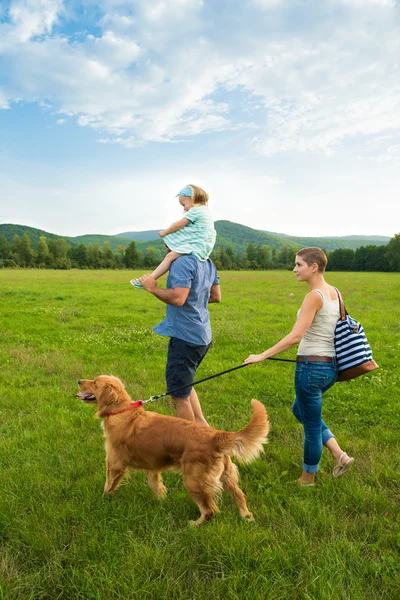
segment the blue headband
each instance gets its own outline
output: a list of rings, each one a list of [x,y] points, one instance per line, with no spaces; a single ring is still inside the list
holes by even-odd
[[[188,186],[186,187],[184,187],[176,196],[176,197],[183,196],[192,197],[192,189]]]

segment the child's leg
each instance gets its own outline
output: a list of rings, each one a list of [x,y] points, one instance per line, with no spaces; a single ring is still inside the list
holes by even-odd
[[[171,263],[179,257],[184,255],[173,251],[169,251],[166,255],[162,262],[158,266],[151,274],[155,279],[157,279],[166,273],[170,269]]]
[[[174,260],[184,255],[173,251],[171,251],[167,246],[168,252],[162,262],[158,266],[151,274],[155,279],[157,279],[167,272],[170,268],[171,265]],[[141,283],[136,279],[132,279],[130,282],[134,287],[139,288],[143,287]]]

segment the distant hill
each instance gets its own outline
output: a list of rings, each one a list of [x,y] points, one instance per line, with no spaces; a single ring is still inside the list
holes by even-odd
[[[73,245],[83,244],[86,246],[92,243],[97,243],[103,246],[104,242],[108,242],[113,250],[117,250],[118,246],[123,246],[127,247],[131,243],[132,239],[122,237],[118,236],[113,236],[98,234],[87,234],[82,236],[72,237],[66,237],[65,239],[69,240]]]
[[[267,245],[274,249],[279,250],[285,245],[291,248],[297,249],[301,247],[317,246],[329,251],[343,248],[356,250],[359,246],[374,245],[386,245],[392,238],[383,236],[359,236],[355,235],[340,237],[299,237],[259,230],[225,220],[220,220],[215,223],[217,234],[217,240],[215,249],[231,247],[236,254],[243,255],[246,251],[248,244],[252,243],[257,246]],[[126,232],[113,236],[97,234],[90,234],[74,237],[62,236],[27,226],[11,224],[0,224],[0,236],[3,235],[11,242],[15,234],[21,236],[27,233],[31,240],[33,247],[36,247],[40,237],[44,236],[49,240],[64,237],[73,247],[82,244],[97,243],[101,245],[107,241],[114,252],[121,245],[127,247],[134,240],[138,249],[144,252],[148,246],[153,246],[157,255],[162,255],[164,244],[158,236],[158,230],[152,230],[136,232]]]
[[[128,238],[132,240],[139,241],[151,241],[157,239],[159,239],[158,234],[158,230],[146,230],[148,231],[130,232],[126,232],[118,234],[116,234],[120,237],[123,237]]]
[[[354,250],[361,246],[372,245],[385,245],[390,241],[391,237],[379,236],[357,236],[357,235],[338,237],[300,237],[254,229],[243,225],[224,220],[220,220],[215,223],[217,234],[216,250],[219,246],[225,249],[230,246],[234,252],[240,255],[244,254],[249,243],[253,243],[257,246],[268,245],[272,248],[280,250],[285,243],[288,247],[297,249],[301,247],[316,246],[321,247],[328,251],[344,248]],[[118,235],[138,241],[147,241],[158,240],[158,231],[152,230],[137,232],[125,232]]]
[[[62,236],[55,234],[50,233],[43,230],[27,226],[14,224],[0,224],[0,235],[4,235],[10,243],[15,234],[21,237],[26,233],[31,240],[33,246],[36,247],[40,237],[45,236],[49,240],[55,240]]]
[[[88,245],[90,243],[97,243],[101,245],[106,241],[110,243],[111,248],[115,251],[119,245],[127,246],[131,243],[132,239],[127,238],[127,239],[116,236],[111,236],[98,234],[90,234],[74,237],[63,236],[55,234],[39,229],[27,226],[11,224],[0,224],[0,235],[4,235],[10,243],[16,234],[21,237],[26,233],[31,240],[33,247],[36,248],[40,237],[45,236],[47,240],[55,240],[62,237],[69,242],[72,247],[74,247],[80,244]]]

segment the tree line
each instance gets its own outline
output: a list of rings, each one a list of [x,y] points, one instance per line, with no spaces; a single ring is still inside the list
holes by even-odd
[[[63,238],[47,240],[46,236],[41,236],[35,249],[28,234],[24,233],[21,237],[16,234],[10,243],[4,235],[0,237],[0,268],[14,268],[19,267],[30,268],[67,269],[73,268],[92,269],[154,268],[160,261],[161,257],[154,247],[148,246],[144,252],[138,250],[134,240],[127,247],[120,245],[114,253],[108,241],[102,244],[92,243],[72,246]],[[355,250],[347,249],[340,249],[328,252],[328,270],[337,271],[369,271],[400,272],[400,233],[394,236],[386,246],[362,246]],[[231,247],[215,249],[210,256],[218,270],[255,270],[292,269],[297,250],[286,245],[278,250],[267,245],[259,246],[249,242],[246,253],[241,255],[234,252]]]
[[[327,270],[334,271],[363,271],[400,272],[400,233],[394,236],[386,246],[369,245],[360,247],[355,250],[349,249],[339,249],[327,252],[328,262]],[[291,248],[285,245],[279,250],[266,246],[256,246],[250,242],[247,247],[247,252],[241,256],[234,253],[231,248],[219,248],[212,253],[211,257],[218,270],[259,270],[282,269],[293,269],[296,254],[299,249]]]
[[[72,247],[63,237],[54,240],[41,236],[35,249],[28,234],[24,232],[23,236],[15,235],[10,243],[4,235],[0,237],[0,267],[14,268],[19,267],[29,268],[68,269],[74,268],[91,269],[114,269],[148,267],[153,267],[158,263],[158,259],[155,255],[155,249],[149,245],[145,253],[138,250],[134,241],[127,247],[120,245],[115,252],[111,249],[110,243],[106,241],[101,245],[97,243],[81,244]]]

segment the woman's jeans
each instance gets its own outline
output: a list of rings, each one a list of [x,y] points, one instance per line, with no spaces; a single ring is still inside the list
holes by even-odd
[[[296,363],[295,382],[296,397],[292,409],[294,416],[304,427],[304,448],[303,471],[314,474],[318,471],[322,448],[330,438],[334,436],[322,419],[322,396],[335,382],[337,378],[337,371],[336,358],[334,357],[332,363],[324,362],[308,362],[304,356],[304,362]]]

